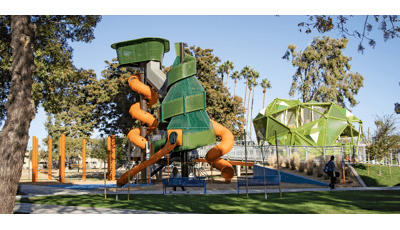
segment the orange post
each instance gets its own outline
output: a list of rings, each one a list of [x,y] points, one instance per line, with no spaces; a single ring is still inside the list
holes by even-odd
[[[111,180],[114,181],[115,181],[115,169],[116,171],[115,166],[115,135],[112,135],[112,148],[111,152],[112,152],[111,159],[112,173],[111,171],[112,176],[111,174]]]
[[[108,168],[107,172],[108,174],[107,179],[110,180],[111,180],[111,138],[109,137],[107,137],[107,156]]]
[[[86,139],[83,139],[83,144],[82,159],[82,180],[86,180]],[[79,168],[79,165],[78,166]]]
[[[38,140],[35,135],[34,137],[33,135],[32,142],[33,140],[32,147],[33,147],[32,152],[32,182],[37,182],[38,180]]]
[[[59,162],[59,166],[60,182],[64,183],[65,181],[65,134],[62,134],[59,140],[60,144],[59,151],[60,151]]]
[[[49,151],[48,158],[48,180],[51,180],[52,178],[52,139],[49,139],[48,146],[48,153]]]

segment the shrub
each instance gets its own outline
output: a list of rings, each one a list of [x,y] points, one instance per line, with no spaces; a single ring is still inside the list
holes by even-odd
[[[313,170],[315,162],[314,161],[314,156],[313,154],[309,154],[307,159],[306,161],[306,165],[307,175],[313,175]]]
[[[300,162],[299,165],[299,170],[297,171],[301,172],[304,172],[305,168],[305,162]]]
[[[294,163],[295,168],[299,168],[300,166],[300,159],[299,155],[295,153],[294,155],[293,153]]]
[[[272,154],[268,156],[268,162],[270,166],[275,167],[276,159],[276,157]]]
[[[276,163],[279,164],[280,167],[283,167],[282,165],[283,165],[283,157],[279,155],[279,160],[278,159]],[[278,162],[279,161],[279,162]]]
[[[287,156],[285,160],[285,168],[290,168],[290,158]]]
[[[294,154],[290,160],[290,166],[292,170],[295,170],[296,169],[294,156]]]

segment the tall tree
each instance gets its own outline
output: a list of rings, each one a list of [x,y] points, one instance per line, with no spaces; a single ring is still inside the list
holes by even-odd
[[[129,112],[131,106],[140,100],[138,93],[133,91],[128,85],[128,81],[132,74],[138,73],[136,69],[124,67],[120,68],[117,59],[112,59],[112,62],[106,61],[106,69],[102,71],[102,79],[100,79],[100,85],[99,92],[102,92],[101,99],[97,104],[96,111],[98,117],[98,121],[96,127],[105,134],[110,135],[118,133],[123,133],[125,136],[132,129],[140,126],[140,122],[133,119]],[[156,116],[156,114],[153,108],[160,104],[158,103],[151,108],[153,110],[152,114]]]
[[[232,98],[229,93],[226,87],[222,87],[222,82],[218,80],[217,65],[220,59],[212,54],[213,50],[211,49],[203,49],[199,47],[192,46],[184,51],[187,53],[196,58],[196,76],[202,86],[206,92],[206,100],[207,112],[210,118],[214,120],[227,128],[237,137],[241,136],[243,132],[244,118],[244,109],[242,105],[242,98],[238,97]]]
[[[263,107],[261,108],[265,108],[265,99],[266,89],[270,89],[271,87],[271,85],[270,80],[269,82],[267,78],[266,78],[262,80],[261,86],[263,89],[263,95],[264,93],[263,102]]]
[[[249,124],[250,126],[250,132],[251,130],[251,121],[250,123],[251,117],[249,120],[249,116],[251,112],[251,108],[250,99],[252,94],[252,90],[253,90],[256,83],[256,79],[259,77],[259,73],[253,69],[251,69],[250,74],[251,79],[250,77],[248,84],[249,90],[248,106],[247,113],[247,117],[246,124]]]
[[[375,115],[375,121],[376,129],[374,134],[372,137],[372,143],[367,150],[373,158],[380,161],[385,157],[388,157],[391,151],[397,147],[400,140],[400,135],[398,125],[399,118],[394,114],[390,115],[385,115],[382,117]],[[381,172],[381,166],[380,169]]]
[[[226,86],[228,89],[228,83],[230,70],[233,70],[235,68],[233,64],[234,63],[228,60],[224,63],[225,65],[225,70],[227,78]]]
[[[226,72],[226,68],[225,63],[223,63],[219,65],[218,68],[217,72],[220,74],[221,74],[222,82],[223,83],[224,78],[224,73]],[[222,87],[223,85],[222,83]]]
[[[355,106],[359,103],[355,100],[354,96],[358,94],[359,90],[363,85],[364,77],[357,72],[350,72],[351,66],[349,63],[353,57],[348,57],[342,54],[342,50],[346,48],[348,39],[332,39],[329,37],[315,37],[309,46],[303,51],[298,49],[294,44],[288,45],[288,49],[282,58],[289,60],[290,55],[292,58],[292,65],[297,68],[294,76],[289,95],[293,97],[296,92],[299,92],[303,102],[307,102],[313,100],[320,102],[334,102],[345,108],[346,106],[345,99],[349,100],[351,108]]]
[[[373,24],[378,27],[378,29],[382,31],[385,43],[388,40],[400,37],[400,28],[399,19],[398,15],[383,15],[381,16],[377,15],[355,16],[365,18],[363,26],[360,31],[356,29],[351,31],[347,28],[347,24],[349,20],[348,16],[339,15],[335,16],[325,15],[313,15],[311,16],[307,16],[308,18],[307,22],[302,22],[297,25],[300,27],[305,27],[305,33],[309,34],[312,32],[312,28],[317,29],[319,33],[323,33],[335,30],[340,34],[342,38],[346,38],[350,36],[355,37],[360,39],[360,42],[358,46],[358,51],[363,53],[365,48],[363,45],[364,38],[368,41],[369,46],[375,48],[376,44],[375,40],[368,35],[373,29]],[[336,17],[336,22],[333,21],[334,17]],[[349,17],[353,17],[351,14]],[[300,33],[302,30],[300,28]]]
[[[248,83],[250,75],[249,75],[251,71],[252,70],[250,66],[246,66],[241,70],[241,74],[246,81],[246,88],[244,102],[244,108],[246,108],[246,99],[247,93]]]
[[[253,110],[254,96],[255,88],[256,88],[258,84],[256,80],[257,80],[257,77],[254,77],[251,82],[250,84],[251,84],[253,88],[252,97],[251,109],[250,124],[250,138],[251,136],[252,128],[253,124],[252,119],[253,121]],[[258,73],[257,74],[259,77]]]
[[[0,120],[6,120],[5,124],[0,133],[0,204],[0,213],[12,213],[14,205],[16,192],[21,173],[23,158],[27,145],[29,137],[28,133],[30,124],[35,115],[38,105],[42,104],[47,112],[57,113],[63,111],[58,98],[63,97],[64,87],[62,80],[69,79],[63,72],[73,67],[71,59],[72,48],[68,45],[68,41],[78,41],[89,42],[94,39],[93,30],[102,17],[96,16],[30,16],[0,16],[0,83]]]
[[[234,98],[236,95],[236,88],[237,80],[240,80],[241,76],[239,72],[238,71],[234,71],[231,76],[231,78],[235,81],[234,94]]]

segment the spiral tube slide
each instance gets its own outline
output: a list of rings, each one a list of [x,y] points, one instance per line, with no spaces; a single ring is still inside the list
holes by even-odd
[[[233,148],[234,144],[234,137],[232,133],[228,129],[224,127],[220,124],[210,119],[214,127],[216,136],[221,137],[221,143],[209,150],[206,156],[207,162],[220,171],[223,178],[225,178],[226,183],[230,183],[230,182],[234,175],[234,170],[231,164],[227,161],[220,158],[223,155],[229,152]]]
[[[150,101],[146,104],[150,107],[155,104],[158,100],[158,95],[155,90],[152,89],[148,86],[140,82],[139,75],[132,75],[129,80],[129,87],[134,91],[145,97],[145,99]],[[148,125],[147,134],[153,132],[157,127],[158,123],[155,117],[149,113],[146,112],[140,109],[140,103],[138,102],[130,107],[129,112],[133,119],[136,119]],[[146,139],[140,136],[140,128],[135,128],[129,132],[127,136],[129,140],[139,147],[143,149],[146,147]]]
[[[117,182],[117,187],[121,187],[128,183],[129,181],[134,175],[143,170],[150,165],[154,164],[155,163],[159,160],[165,155],[172,151],[176,146],[181,146],[182,144],[182,130],[180,129],[172,129],[167,131],[168,133],[168,139],[165,146],[155,154],[152,156],[147,160],[136,166],[129,171],[130,178],[128,180],[128,171],[123,174]],[[170,134],[175,133],[178,134],[175,136]]]

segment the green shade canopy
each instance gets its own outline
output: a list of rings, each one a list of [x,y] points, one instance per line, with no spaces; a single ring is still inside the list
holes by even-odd
[[[254,119],[253,123],[258,141],[264,140],[273,145],[275,144],[275,130],[279,141],[280,145],[322,146],[333,146],[342,144],[337,142],[338,138],[344,136],[348,136],[353,137],[358,136],[361,138],[360,130],[362,130],[362,121],[355,116],[348,110],[339,106],[332,102],[319,102],[311,101],[304,104],[298,100],[290,100],[277,98],[262,110],[258,114]],[[353,123],[359,123],[360,129],[356,130]]]

